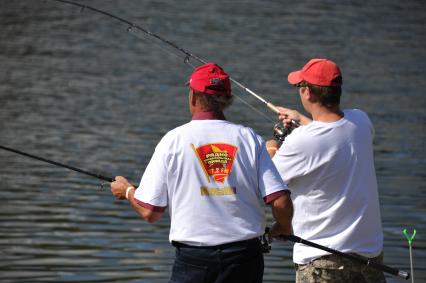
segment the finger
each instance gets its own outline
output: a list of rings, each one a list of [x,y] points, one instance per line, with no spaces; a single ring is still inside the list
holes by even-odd
[[[288,116],[288,112],[286,111],[280,111],[279,114],[279,116]]]
[[[279,115],[278,119],[281,121],[285,121],[283,120],[288,119],[288,116],[286,115]]]
[[[116,176],[115,179],[117,181],[123,182],[127,182],[127,179],[125,177],[121,176]]]
[[[291,120],[287,121],[284,121],[283,123],[286,128],[290,128],[292,125],[292,124]]]
[[[289,111],[290,109],[284,107],[278,106],[277,105],[277,108],[280,112],[281,114],[281,112],[284,113]]]

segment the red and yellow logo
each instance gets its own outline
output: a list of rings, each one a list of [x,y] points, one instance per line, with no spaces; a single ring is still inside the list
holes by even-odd
[[[214,181],[223,183],[230,173],[232,168],[233,162],[235,158],[238,147],[229,144],[219,143],[215,143],[213,144],[208,144],[201,146],[197,148],[192,144],[191,144],[209,183],[213,176]]]

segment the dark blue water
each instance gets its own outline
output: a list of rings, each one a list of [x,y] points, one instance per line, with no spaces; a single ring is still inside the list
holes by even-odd
[[[311,57],[328,57],[341,65],[344,76],[343,106],[361,108],[368,112],[376,127],[375,152],[385,239],[385,264],[409,271],[409,252],[401,229],[417,229],[413,250],[416,282],[426,282],[426,243],[425,128],[426,2],[385,0],[365,2],[357,1],[147,1],[109,1],[79,1],[114,13],[166,38],[206,60],[218,62],[236,79],[275,104],[300,109],[297,93],[286,81],[287,72],[300,68]],[[188,121],[186,81],[192,69],[183,64],[182,54],[150,40],[141,33],[126,32],[127,26],[95,13],[48,0],[1,0],[0,8],[0,144],[16,148],[106,175],[125,175],[137,184],[158,140],[169,130]],[[0,153],[0,282],[166,282],[171,269],[173,249],[168,242],[169,218],[165,218],[152,226],[140,220],[126,204],[111,197],[108,187],[101,188],[101,181],[4,151]],[[238,90],[238,94],[261,114],[237,99],[226,114],[229,120],[252,127],[266,139],[271,137],[273,123],[264,117],[276,118],[254,98]],[[266,256],[265,282],[292,282],[294,278],[290,243],[274,243],[272,253]],[[389,276],[388,282],[403,282]]]

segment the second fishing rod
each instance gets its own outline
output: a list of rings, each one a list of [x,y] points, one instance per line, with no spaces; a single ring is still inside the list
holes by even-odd
[[[17,149],[2,145],[0,145],[0,149],[14,153],[23,156],[40,161],[54,165],[60,167],[65,168],[72,171],[104,181],[111,183],[111,182],[115,181],[115,178],[110,176],[106,176],[98,173],[93,172],[73,166],[49,159],[26,152]],[[139,187],[138,186],[131,184],[135,187]]]

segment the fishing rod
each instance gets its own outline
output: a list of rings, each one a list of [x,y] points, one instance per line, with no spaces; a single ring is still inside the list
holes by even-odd
[[[128,25],[127,31],[129,32],[136,29],[156,39],[181,52],[185,55],[184,63],[191,66],[191,67],[196,68],[188,61],[192,58],[202,64],[206,64],[207,61],[195,55],[189,51],[181,47],[159,35],[152,32],[130,21],[118,16],[103,10],[98,9],[91,6],[68,0],[50,0],[54,1],[72,5],[76,6],[81,8],[81,10],[87,9],[111,18]],[[253,91],[235,79],[231,77],[230,78],[231,81],[246,92],[250,94],[264,104],[271,110],[278,115],[280,113],[279,109],[273,104],[263,98],[258,94]],[[269,120],[272,120],[264,115],[241,98],[237,96],[240,99],[246,104],[260,114]],[[300,125],[298,122],[292,120],[292,124],[296,127]]]
[[[91,172],[75,167],[55,161],[31,154],[15,149],[1,145],[0,144],[0,149],[1,149],[15,153],[24,156],[44,162],[55,165],[56,166],[65,168],[73,171],[93,177],[104,181],[111,182],[115,181],[115,177],[110,177],[95,173]],[[136,188],[139,186],[132,185]]]
[[[341,252],[337,250],[326,247],[304,239],[294,235],[287,235],[282,237],[295,243],[300,243],[326,251],[332,254],[338,255],[347,259],[355,261],[362,264],[388,273],[406,280],[410,279],[410,273],[390,267],[386,265],[372,261],[368,258],[360,255],[349,254]]]

